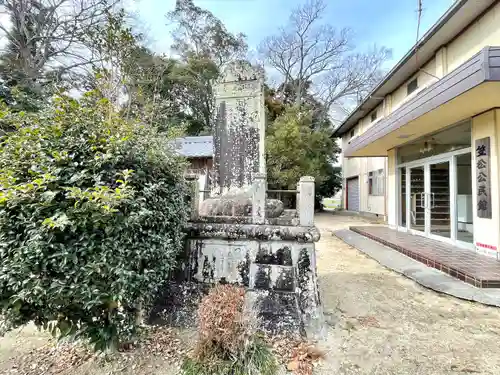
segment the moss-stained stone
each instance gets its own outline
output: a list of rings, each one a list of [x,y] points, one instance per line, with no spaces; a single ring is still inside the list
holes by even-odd
[[[274,334],[290,333],[293,335],[304,335],[305,333],[300,313],[297,309],[296,293],[271,290],[249,290],[246,295],[247,303],[252,306],[258,311],[258,315],[262,323],[262,329],[267,332]]]
[[[307,249],[303,248],[300,252],[299,258],[297,266],[298,270],[298,284],[300,292],[299,300],[299,304],[302,314],[306,312],[307,307],[310,296],[308,291],[311,275],[311,263]]]
[[[279,248],[276,253],[276,264],[286,266],[292,266],[292,259],[291,250],[289,246],[284,246],[280,248]]]
[[[230,191],[251,186],[255,173],[265,172],[264,145],[265,120],[264,101],[264,75],[262,70],[247,63],[243,64],[235,61],[227,65],[221,73],[219,81],[214,90],[217,111],[214,132],[214,182],[213,195],[223,195]],[[214,208],[217,212],[241,210],[235,206],[215,203],[220,207]],[[246,212],[243,207],[241,212]]]
[[[251,260],[250,262],[250,256],[248,252],[246,252],[244,261],[241,261],[238,267],[242,285],[246,287],[249,287],[249,280],[250,274],[249,276]]]
[[[288,266],[292,266],[292,261],[291,250],[289,246],[283,246],[279,248],[276,252],[272,252],[271,246],[265,243],[261,243],[254,263],[262,264],[275,265]]]
[[[299,242],[296,238],[311,232],[311,228],[296,227],[278,228],[266,225],[259,225],[260,229],[254,231],[255,226],[246,224],[235,229],[236,225],[232,224],[221,225],[220,223],[203,223],[202,227],[205,232],[203,236],[195,236],[191,230],[187,242],[191,255],[191,260],[197,259],[198,266],[191,269],[197,273],[192,274],[188,280],[195,280],[204,284],[225,283],[237,284],[247,287],[249,291],[269,292],[262,300],[261,306],[282,306],[273,310],[283,314],[281,309],[292,306],[295,310],[287,313],[288,322],[285,326],[302,327],[300,332],[312,332],[312,337],[317,337],[315,332],[320,329],[322,316],[317,284],[314,242]],[[267,328],[280,330],[276,325],[281,318],[268,312],[262,315],[272,320],[264,323]],[[272,301],[273,298],[281,298],[284,292],[288,303],[293,296],[295,303],[283,304],[279,301]],[[207,238],[206,233],[213,233],[219,228],[226,234]],[[240,238],[241,233],[251,238]],[[294,316],[298,316],[298,321],[292,322]],[[293,228],[296,232],[289,232]]]
[[[258,289],[264,289],[266,290],[271,289],[271,270],[270,266],[266,265],[258,265],[257,270],[255,275],[255,279],[253,284],[253,288]]]
[[[213,258],[212,264],[208,256],[204,256],[203,267],[202,272],[203,278],[203,282],[208,283],[213,283],[214,279],[214,269],[213,265],[215,262],[215,258]]]
[[[295,275],[294,268],[289,266],[279,266],[281,267],[276,267],[276,269],[278,276],[275,281],[273,286],[273,290],[282,291],[286,291],[293,292],[295,289],[294,281],[295,279]]]
[[[218,197],[206,199],[201,204],[199,214],[201,218],[206,217],[212,218],[215,217],[223,217],[227,219],[250,217],[252,210],[252,191],[245,191],[229,192],[225,195]],[[284,212],[284,205],[280,200],[272,199],[268,199],[266,202],[266,218],[277,218]]]
[[[263,243],[259,244],[259,249],[257,255],[255,259],[255,263],[260,264],[272,264],[272,257],[271,250],[269,244],[266,244]]]
[[[263,241],[293,241],[305,243],[311,243],[316,242],[320,239],[320,234],[317,228],[313,227],[289,226],[262,225],[248,224],[234,224],[198,222],[188,222],[185,228],[186,232],[192,236],[198,238],[238,239],[253,239]]]
[[[148,319],[148,324],[166,324],[171,326],[190,327],[196,326],[197,309],[200,302],[204,295],[206,295],[210,287],[209,284],[184,281],[185,282],[175,282],[171,281],[166,283],[160,291],[149,314]]]

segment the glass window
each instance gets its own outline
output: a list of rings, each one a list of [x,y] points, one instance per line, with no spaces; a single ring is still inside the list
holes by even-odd
[[[409,95],[415,91],[418,87],[418,83],[417,78],[415,78],[407,84],[407,95]]]
[[[369,195],[378,196],[384,195],[385,193],[385,188],[384,173],[383,169],[380,169],[376,171],[369,172],[368,177],[368,183]]]
[[[377,118],[377,110],[374,110],[371,114],[371,122],[374,122]]]
[[[352,129],[350,133],[350,138],[353,138],[355,135],[355,129]]]
[[[434,134],[428,135],[414,141],[398,148],[398,160],[400,164],[432,156],[465,148],[471,147],[471,124],[469,120],[460,124],[446,129]]]

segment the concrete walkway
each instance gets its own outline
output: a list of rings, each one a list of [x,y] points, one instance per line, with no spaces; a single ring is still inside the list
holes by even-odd
[[[441,293],[445,293],[458,298],[482,303],[488,305],[500,307],[500,289],[483,289],[475,287],[435,269],[427,266],[400,253],[377,242],[367,238],[350,230],[345,229],[333,232],[333,234],[348,244],[372,258],[384,266],[409,278],[426,287]]]

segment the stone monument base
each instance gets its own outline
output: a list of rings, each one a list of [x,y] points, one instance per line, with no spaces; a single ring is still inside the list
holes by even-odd
[[[322,335],[323,317],[317,285],[316,260],[314,244],[319,238],[319,231],[314,227],[198,222],[189,222],[187,229],[186,265],[183,277],[187,284],[170,284],[170,293],[185,300],[182,306],[167,312],[163,320],[191,325],[194,321],[194,311],[197,304],[210,285],[218,283],[227,283],[241,285],[247,289],[246,298],[251,307],[256,309],[261,319],[263,330],[276,334],[286,332],[311,337]],[[169,291],[162,297],[163,305],[167,305]]]

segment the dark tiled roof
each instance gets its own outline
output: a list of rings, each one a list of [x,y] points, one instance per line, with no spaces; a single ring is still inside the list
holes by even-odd
[[[179,154],[185,157],[194,158],[209,157],[213,157],[213,136],[194,136],[188,137],[176,138],[172,143]]]

